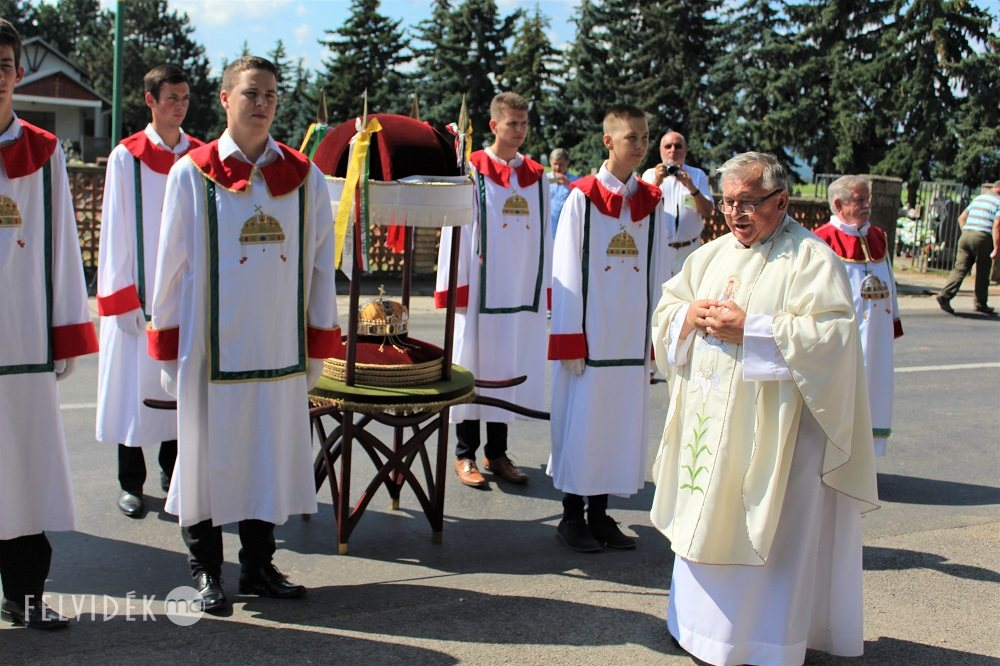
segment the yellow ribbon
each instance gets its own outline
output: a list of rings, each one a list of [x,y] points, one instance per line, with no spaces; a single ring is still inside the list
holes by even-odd
[[[378,119],[374,118],[369,119],[367,125],[362,128],[360,117],[356,121],[357,134],[351,140],[352,145],[347,174],[335,218],[335,266],[340,269],[349,219],[354,201],[355,193],[369,148],[372,134],[382,129]]]

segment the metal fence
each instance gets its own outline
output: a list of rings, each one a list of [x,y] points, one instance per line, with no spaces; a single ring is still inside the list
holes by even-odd
[[[967,206],[972,196],[971,190],[963,184],[954,182],[925,182],[920,182],[915,208],[900,211],[897,228],[896,254],[900,261],[909,261],[912,268],[919,271],[936,270],[949,271],[954,266],[961,229],[958,223],[958,217]]]

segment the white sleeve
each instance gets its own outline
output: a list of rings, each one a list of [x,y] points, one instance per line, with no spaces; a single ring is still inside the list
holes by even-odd
[[[792,379],[791,373],[779,351],[774,341],[772,331],[772,316],[763,314],[753,315],[747,314],[744,329],[743,356],[743,380],[748,381],[779,381]]]
[[[102,315],[114,315],[129,311],[138,306],[138,293],[132,298],[125,299],[119,294],[126,288],[136,289],[135,278],[137,264],[135,255],[136,245],[135,233],[136,225],[134,194],[134,157],[123,147],[119,145],[112,153],[107,166],[103,195],[99,257],[97,296]],[[118,293],[115,299],[107,298]]]

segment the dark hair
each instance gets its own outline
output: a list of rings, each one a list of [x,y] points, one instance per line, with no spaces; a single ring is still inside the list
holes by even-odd
[[[0,46],[10,46],[13,51],[15,69],[20,68],[21,48],[21,38],[15,27],[6,19],[0,17]]]
[[[516,93],[510,92],[503,92],[496,95],[492,100],[490,106],[490,112],[491,118],[499,121],[502,115],[508,110],[529,111],[529,106],[522,96]]]
[[[144,87],[145,91],[151,94],[155,100],[159,101],[159,92],[164,84],[169,84],[174,85],[189,82],[183,70],[174,65],[168,64],[162,64],[151,69],[144,77]]]
[[[617,120],[646,119],[646,113],[637,106],[626,104],[612,106],[608,108],[604,116],[603,123],[603,130],[605,134],[610,134],[611,122]]]
[[[235,83],[235,79],[241,72],[251,70],[264,70],[273,74],[277,80],[279,73],[277,67],[270,61],[262,57],[248,55],[242,57],[228,65],[224,70],[222,78],[222,90],[230,91]]]

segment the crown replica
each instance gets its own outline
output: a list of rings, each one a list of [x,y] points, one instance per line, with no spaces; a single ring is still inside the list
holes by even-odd
[[[412,386],[434,382],[440,378],[443,365],[443,350],[424,342],[408,338],[409,313],[402,303],[385,298],[384,286],[379,286],[379,296],[368,301],[360,308],[358,316],[358,357],[355,364],[356,380],[361,384],[390,387]],[[333,357],[324,360],[324,375],[338,381],[346,381],[346,358]]]
[[[889,298],[890,293],[888,285],[875,275],[868,275],[862,282],[860,289],[860,295],[863,300],[884,300]]]
[[[244,245],[249,244],[265,244],[282,243],[286,240],[283,230],[279,222],[274,218],[264,213],[259,206],[255,206],[255,214],[244,223],[241,230],[240,243]]]
[[[502,210],[502,215],[525,217],[529,216],[529,206],[527,200],[518,193],[514,192],[504,203]]]
[[[5,195],[0,195],[0,227],[20,227],[22,224],[20,213],[16,203],[13,199]]]
[[[612,257],[637,257],[639,253],[635,241],[629,233],[623,228],[621,232],[613,236],[607,247],[607,256]]]

